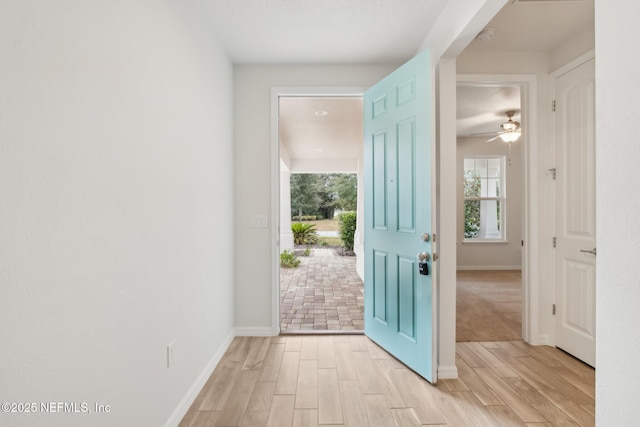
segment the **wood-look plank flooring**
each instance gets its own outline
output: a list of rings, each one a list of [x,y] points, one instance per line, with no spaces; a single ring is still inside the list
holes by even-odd
[[[228,426],[252,426],[299,427],[328,425],[397,427],[406,426],[593,426],[595,412],[594,369],[552,347],[530,346],[520,341],[457,343],[458,379],[440,381],[434,386],[422,379],[363,335],[238,337],[233,342],[180,424],[181,427]]]
[[[456,341],[461,342],[502,341],[519,340],[522,336],[521,327],[522,307],[521,270],[497,270],[495,271],[457,271],[456,310]]]

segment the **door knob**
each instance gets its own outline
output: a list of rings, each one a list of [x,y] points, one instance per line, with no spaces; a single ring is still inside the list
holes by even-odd
[[[424,233],[421,235],[421,239],[425,242],[429,242],[430,241],[430,237],[429,233]]]
[[[417,259],[421,262],[424,262],[429,261],[430,257],[428,253],[424,252],[422,252],[417,255]]]
[[[596,256],[596,248],[595,248],[591,250],[587,250],[581,249],[580,252],[585,253],[589,253],[595,256]]]

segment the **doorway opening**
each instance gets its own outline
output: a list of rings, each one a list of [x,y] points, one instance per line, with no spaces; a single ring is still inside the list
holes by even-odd
[[[519,137],[514,141],[502,136],[510,125],[517,126],[527,118],[523,115],[522,88],[517,84],[459,83],[457,89],[457,227],[458,231],[457,270],[456,342],[509,341],[522,339],[524,312],[523,271],[526,266],[524,247],[526,224],[525,205],[526,159],[524,147],[526,126],[522,127]]]
[[[362,96],[295,95],[287,96],[280,95],[278,99],[278,127],[280,182],[279,206],[280,242],[278,312],[281,333],[362,333],[364,329],[364,284],[358,270],[358,253],[362,246],[358,225],[363,209],[359,183],[362,178]],[[342,225],[345,229],[345,237],[340,231]]]

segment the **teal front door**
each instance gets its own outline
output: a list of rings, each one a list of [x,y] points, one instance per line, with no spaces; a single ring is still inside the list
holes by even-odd
[[[436,382],[435,364],[434,299],[432,252],[432,164],[433,159],[432,76],[429,52],[425,50],[364,93],[364,180],[365,202],[364,222],[365,280],[365,334],[406,365],[431,382]],[[420,265],[419,256],[425,259],[426,265]]]

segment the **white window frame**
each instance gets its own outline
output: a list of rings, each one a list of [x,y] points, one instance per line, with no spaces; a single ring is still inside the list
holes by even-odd
[[[463,225],[463,244],[507,244],[506,225],[506,221],[507,211],[506,207],[507,200],[506,189],[507,185],[506,180],[506,155],[494,154],[496,155],[464,155],[462,172],[463,188],[463,210],[466,201],[498,201],[500,204],[500,219],[499,223],[500,237],[494,238],[489,237],[475,238],[468,238],[464,237],[464,223],[465,219],[464,212],[462,217]],[[500,159],[500,171],[499,192],[500,196],[494,197],[465,197],[464,192],[464,175],[465,171],[464,162],[467,160],[476,160],[479,159]],[[480,179],[488,179],[486,176]]]

